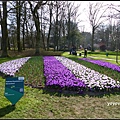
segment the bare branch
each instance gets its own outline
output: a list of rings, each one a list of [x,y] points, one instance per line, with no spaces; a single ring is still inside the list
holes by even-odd
[[[20,4],[22,5],[16,6],[13,7],[15,8],[10,8],[7,12],[8,14],[11,10],[16,9],[20,7],[22,7],[22,6],[25,1],[24,1]]]
[[[119,10],[114,7],[111,7],[114,9],[119,12],[120,12],[120,10]]]

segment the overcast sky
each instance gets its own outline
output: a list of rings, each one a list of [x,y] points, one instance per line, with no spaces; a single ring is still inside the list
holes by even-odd
[[[79,23],[79,28],[81,32],[84,28],[84,31],[89,32],[91,32],[91,26],[90,25],[88,15],[87,17],[88,12],[85,12],[88,10],[89,2],[92,3],[100,2],[104,4],[111,4],[111,3],[116,5],[120,5],[120,1],[71,1],[69,2],[74,2],[75,4],[76,5],[81,4],[80,8],[79,9],[78,13],[80,13],[80,15],[78,19],[81,21],[81,20],[83,21]],[[1,32],[1,28],[0,26],[0,30]],[[87,10],[82,10],[85,9]],[[107,22],[106,24],[108,24]]]
[[[83,21],[84,22],[80,22],[79,26],[79,30],[80,28],[82,30],[84,27],[84,31],[91,32],[91,28],[88,17],[87,16],[88,13],[85,11],[83,11],[84,7],[87,11],[88,10],[88,6],[89,2],[92,3],[100,2],[104,4],[111,4],[111,3],[116,5],[120,5],[120,1],[74,1],[74,2],[76,5],[81,3],[80,10],[78,12],[82,13],[81,14],[79,18],[79,19]],[[106,24],[108,24],[107,21]]]

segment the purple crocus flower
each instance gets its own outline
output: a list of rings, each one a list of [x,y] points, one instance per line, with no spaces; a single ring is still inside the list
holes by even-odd
[[[90,62],[94,64],[98,64],[97,65],[109,68],[113,70],[115,70],[119,72],[120,72],[120,66],[107,62],[100,60],[95,60],[87,58],[79,58],[80,60],[84,60],[88,62]]]
[[[70,70],[71,70],[74,75],[78,78],[80,78],[80,80],[84,81],[84,82],[86,86],[87,87],[91,89],[99,89],[114,88],[120,88],[120,84],[119,81],[115,81],[115,80],[103,74],[100,74],[100,73],[96,71],[86,67],[74,61],[64,57],[60,56],[56,56],[54,57],[58,60],[65,66]]]
[[[61,88],[70,88],[74,87],[79,88],[84,88],[85,86],[84,82],[79,79],[80,78],[76,78],[74,74],[69,70],[60,62],[53,56],[45,56],[43,57],[44,63],[44,75],[46,78],[46,86],[59,86]]]

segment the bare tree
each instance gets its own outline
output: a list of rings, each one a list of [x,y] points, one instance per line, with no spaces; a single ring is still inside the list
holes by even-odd
[[[73,24],[74,22],[77,26],[79,22],[76,21],[76,20],[81,13],[78,14],[78,9],[81,5],[82,4],[78,4],[76,7],[74,4],[75,3],[67,2],[66,6],[67,14],[67,34],[68,46],[69,50],[72,43],[73,46],[74,42],[72,38],[71,40],[71,35],[73,28],[72,22]]]
[[[49,42],[51,29],[52,21],[52,11],[53,5],[52,0],[49,5],[49,12],[50,10],[49,14],[50,18],[49,25],[50,23],[49,28],[47,40],[47,50],[49,50]]]
[[[116,19],[117,22],[116,27],[116,40],[115,38],[116,44],[116,63],[120,63],[118,61],[118,56],[120,55],[118,55],[120,47],[120,41],[119,43],[120,35],[120,12],[119,8],[120,10],[120,5],[111,5],[112,10],[113,10],[117,11],[113,14],[113,18]]]
[[[58,49],[58,18],[59,14],[60,2],[58,1],[56,1],[56,6],[55,4],[56,10],[56,14],[55,27],[55,32],[54,45],[54,52],[57,46],[57,51]]]
[[[25,2],[23,1],[17,0],[19,1],[13,1],[9,2],[8,6],[7,6],[9,9],[7,12],[9,16],[8,15],[9,18],[8,19],[12,22],[14,18],[15,22],[15,25],[17,25],[17,31],[16,36],[17,34],[17,41],[16,39],[17,43],[17,48],[19,53],[20,51],[21,53],[22,49],[20,37],[20,32],[21,28],[20,30],[21,24],[21,17],[23,14],[21,12],[23,3]]]
[[[20,24],[21,24],[20,28],[21,26],[21,31],[19,32],[21,32],[23,37],[22,40],[23,40],[22,43],[23,50],[25,50],[25,47],[29,47],[30,49],[31,45],[32,44],[30,44],[32,40],[30,39],[29,32],[29,28],[31,30],[34,25],[30,25],[33,23],[31,17],[32,19],[31,15],[32,17],[30,9],[27,5],[28,5],[28,4],[26,0],[23,4],[22,8],[21,9],[21,19],[19,20],[21,20]]]
[[[41,7],[41,35],[42,39],[41,43],[42,41],[42,46],[44,50],[46,50],[45,43],[45,24],[43,20],[44,20],[44,9],[45,8]]]
[[[105,8],[104,9],[105,5],[104,7],[103,3],[89,3],[89,18],[90,24],[92,28],[92,34],[91,47],[92,47],[91,50],[94,51],[94,37],[95,31],[99,26],[100,25],[107,20],[104,16],[105,13],[108,8],[107,7]]]
[[[37,2],[35,8],[34,5],[29,1],[28,0],[30,7],[33,17],[33,21],[34,20],[37,33],[36,38],[36,48],[35,55],[40,55],[40,49],[39,51],[40,45],[40,26],[39,13],[38,12],[39,8],[47,3],[47,0],[46,2],[40,1]]]
[[[27,14],[26,8],[26,4],[27,6],[26,1],[23,5],[23,10],[22,19],[23,21],[22,26],[22,30],[23,40],[23,44],[22,45],[24,51],[25,49],[25,29],[26,17],[26,12]]]
[[[18,52],[21,52],[22,51],[20,39],[20,26],[21,20],[20,22],[21,14],[21,7],[23,3],[23,0],[22,2],[19,0],[20,1],[16,1],[16,11],[17,25],[17,42]]]
[[[63,40],[64,50],[65,52],[65,45],[66,35],[66,31],[65,22],[66,18],[65,15],[66,17],[65,8],[65,3],[62,8],[62,13],[61,17],[62,25],[62,30]]]

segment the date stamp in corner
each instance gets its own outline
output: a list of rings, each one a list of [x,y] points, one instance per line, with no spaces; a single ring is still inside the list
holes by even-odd
[[[107,106],[116,106],[120,105],[120,102],[107,102]]]

